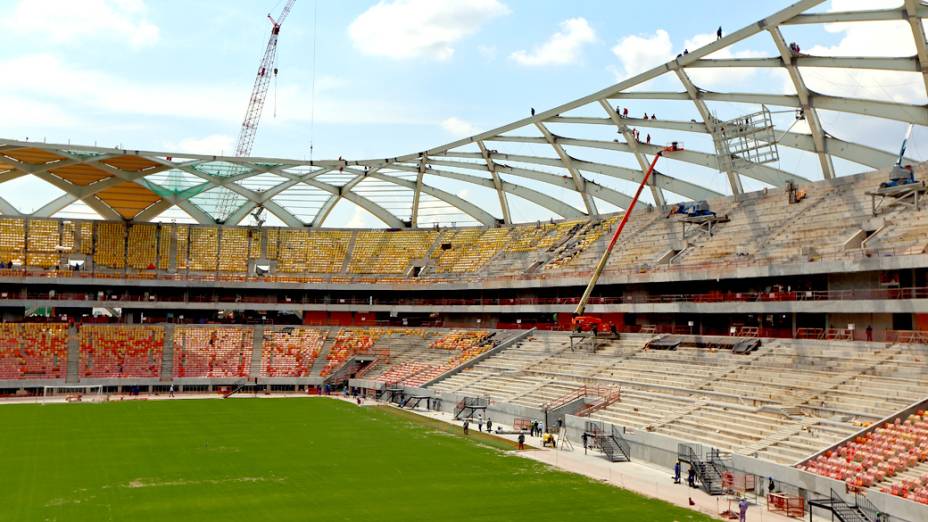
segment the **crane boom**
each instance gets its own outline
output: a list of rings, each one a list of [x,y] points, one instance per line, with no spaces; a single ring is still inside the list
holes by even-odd
[[[599,261],[575,311],[575,316],[582,316],[594,288],[612,252],[614,247],[626,224],[635,206],[655,167],[658,160],[662,157],[664,153],[682,150],[682,148],[677,142],[673,142],[671,145],[664,148],[655,155],[638,188],[623,216],[618,226]],[[574,317],[575,324],[584,322],[582,317]]]
[[[270,14],[266,15],[272,26],[271,33],[264,54],[260,63],[236,146],[236,156],[248,156],[251,152],[266,98],[268,89],[272,74],[276,76],[277,70],[275,66],[276,60],[278,35],[282,24],[292,9],[295,0],[288,0],[276,21]]]

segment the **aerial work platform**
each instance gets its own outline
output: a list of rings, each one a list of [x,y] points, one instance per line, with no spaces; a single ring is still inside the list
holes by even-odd
[[[694,232],[703,234],[711,238],[715,231],[715,226],[720,223],[726,223],[731,220],[727,215],[719,216],[713,213],[712,214],[696,216],[679,215],[674,219],[681,224],[681,238],[687,239],[688,229],[690,233]]]
[[[928,189],[924,180],[909,183],[896,185],[892,186],[882,187],[875,191],[865,193],[871,197],[871,206],[873,216],[877,216],[882,209],[897,206],[907,207],[917,211],[920,209],[921,200],[924,194]]]

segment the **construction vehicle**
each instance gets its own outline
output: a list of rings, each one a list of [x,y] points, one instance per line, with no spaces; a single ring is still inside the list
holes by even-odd
[[[891,168],[888,181],[880,183],[880,189],[892,188],[916,183],[914,173],[911,165],[902,165],[907,145],[912,133],[913,125],[909,124],[905,138],[902,143],[900,152],[897,161]]]
[[[643,190],[651,176],[659,159],[665,154],[684,150],[678,142],[672,142],[671,145],[665,147],[654,156],[638,187],[636,192],[624,214],[618,226],[596,266],[591,278],[576,308],[571,323],[572,328],[577,331],[600,331],[610,330],[613,326],[606,323],[599,317],[583,315],[593,290],[628,220],[638,201]]]

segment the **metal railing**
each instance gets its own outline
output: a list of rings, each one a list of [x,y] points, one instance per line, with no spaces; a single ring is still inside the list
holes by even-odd
[[[628,441],[622,436],[621,430],[617,429],[615,425],[611,425],[611,432],[612,438],[620,450],[625,456],[626,460],[631,461],[631,447]]]

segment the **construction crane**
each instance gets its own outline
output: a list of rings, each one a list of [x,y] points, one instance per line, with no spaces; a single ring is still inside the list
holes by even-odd
[[[684,150],[678,142],[673,142],[672,144],[664,148],[655,155],[643,177],[636,192],[624,214],[616,230],[601,257],[585,290],[575,310],[572,320],[572,327],[578,331],[588,330],[599,331],[603,325],[602,318],[583,315],[593,290],[631,214],[659,159],[666,153]]]
[[[281,26],[293,7],[295,0],[287,0],[280,14],[276,20],[268,12],[267,17],[272,25],[271,33],[263,56],[260,63],[236,146],[235,155],[239,157],[250,156],[258,126],[265,102],[272,74],[276,79],[278,71],[276,67],[277,46],[278,38]],[[212,213],[217,222],[224,222],[233,211],[237,200],[236,194],[230,189],[219,191],[215,207]],[[234,176],[238,171],[234,166],[217,170],[217,175]]]
[[[288,0],[276,21],[270,13],[266,16],[272,25],[271,33],[262,59],[260,63],[238,139],[235,155],[240,157],[250,155],[263,109],[272,74],[275,78],[278,71],[276,67],[277,43],[281,26],[293,7],[295,0]]]

